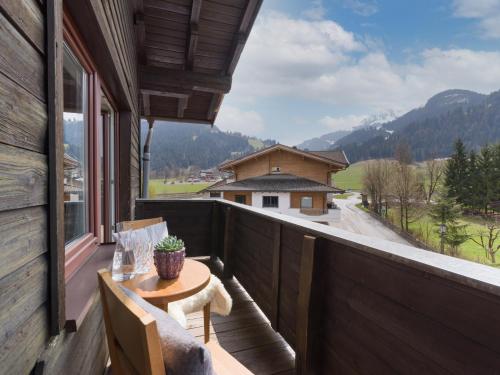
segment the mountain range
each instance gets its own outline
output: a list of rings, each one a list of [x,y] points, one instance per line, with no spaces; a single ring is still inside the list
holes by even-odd
[[[172,172],[175,176],[177,170],[195,166],[202,169],[212,168],[228,159],[237,157],[277,143],[272,140],[263,140],[253,137],[246,136],[239,133],[222,131],[215,126],[211,127],[207,125],[173,123],[160,121],[155,121],[151,146],[151,171],[158,176],[162,177]],[[147,123],[143,123],[141,127],[141,149],[146,138],[148,129]]]
[[[468,148],[476,150],[488,143],[494,143],[500,141],[500,91],[487,95],[465,90],[447,90],[436,95],[429,99],[423,107],[414,109],[390,121],[373,124],[362,124],[334,142],[328,149],[342,148],[351,162],[375,158],[392,157],[398,144],[402,142],[409,144],[415,160],[423,160],[433,157],[445,157],[451,154],[454,142],[460,137]],[[298,146],[307,145],[307,141]]]

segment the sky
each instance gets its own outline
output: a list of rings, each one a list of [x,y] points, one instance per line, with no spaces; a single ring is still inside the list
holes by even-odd
[[[226,95],[215,124],[222,130],[236,131],[266,139],[271,138],[290,146],[335,130],[348,130],[369,116],[392,111],[400,114],[417,107],[423,106],[430,97],[446,89],[467,89],[487,94],[500,89],[500,0],[265,0],[234,75],[231,93]]]

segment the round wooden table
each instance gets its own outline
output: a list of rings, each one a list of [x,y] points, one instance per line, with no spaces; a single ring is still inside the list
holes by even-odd
[[[202,263],[191,259],[185,259],[184,265],[179,275],[176,279],[168,280],[164,280],[159,277],[155,267],[152,267],[151,271],[145,274],[135,276],[133,279],[122,282],[121,284],[154,305],[168,312],[168,303],[183,299],[193,295],[204,289],[209,283],[211,274],[209,268]],[[205,342],[208,342],[209,336],[210,310],[210,302],[204,308]]]

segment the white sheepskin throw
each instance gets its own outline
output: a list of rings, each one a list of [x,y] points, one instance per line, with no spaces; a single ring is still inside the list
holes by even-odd
[[[232,299],[220,280],[216,276],[212,275],[210,281],[206,288],[194,295],[185,299],[175,302],[169,303],[168,308],[169,315],[177,321],[182,327],[187,328],[187,322],[186,315],[198,311],[202,310],[207,303],[210,303],[210,310],[221,315],[226,316],[230,314],[232,307]]]

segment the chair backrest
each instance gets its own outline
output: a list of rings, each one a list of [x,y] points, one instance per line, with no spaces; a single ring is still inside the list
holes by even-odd
[[[161,216],[156,218],[144,219],[140,220],[128,221],[121,222],[117,224],[117,229],[119,232],[124,231],[140,229],[144,228],[148,226],[160,223],[164,220]]]
[[[99,285],[102,302],[104,319],[113,374],[165,375],[165,370],[161,348],[155,320],[151,314],[147,313],[125,294],[112,279],[109,271],[103,269],[98,272]]]

